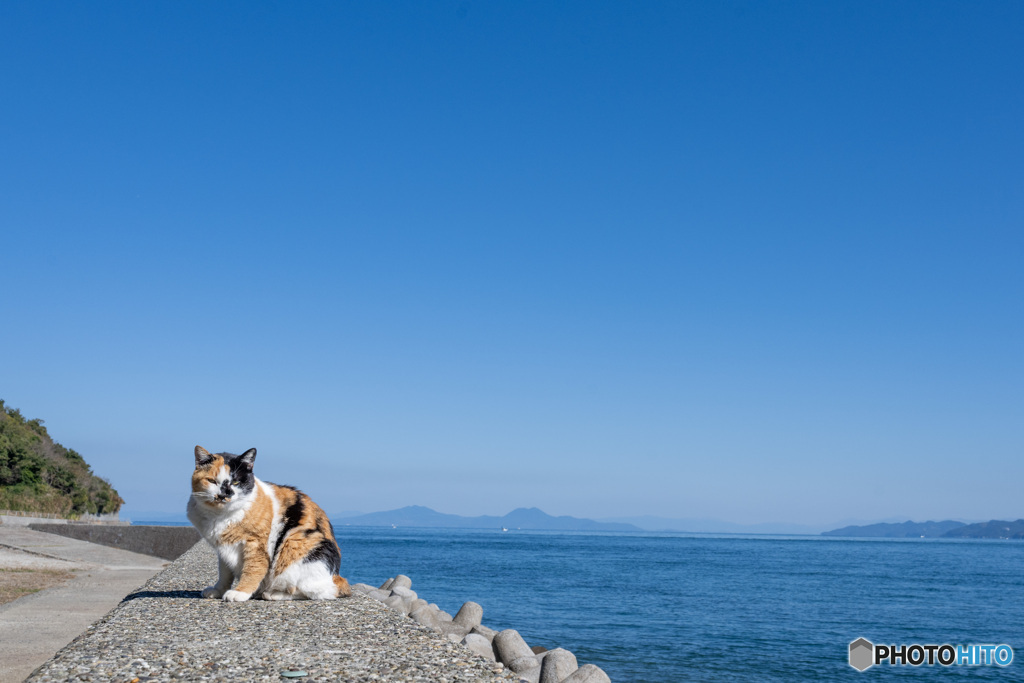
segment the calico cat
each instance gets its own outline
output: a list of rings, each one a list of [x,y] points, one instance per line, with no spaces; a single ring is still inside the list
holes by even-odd
[[[192,478],[192,493],[187,508],[188,518],[218,555],[219,580],[202,591],[203,598],[222,598],[226,601],[244,601],[255,595],[267,600],[330,599],[351,596],[348,582],[339,575],[341,555],[329,520],[323,511],[305,494],[292,487],[265,483],[252,475],[256,449],[250,449],[241,455],[225,453],[212,454],[197,444],[195,451],[195,468]]]

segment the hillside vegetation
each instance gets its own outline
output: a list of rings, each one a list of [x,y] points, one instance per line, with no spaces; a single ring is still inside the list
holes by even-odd
[[[0,510],[55,513],[73,517],[87,513],[102,514],[118,512],[124,502],[108,481],[96,476],[80,454],[53,441],[40,419],[26,420],[17,409],[9,408],[0,399]]]

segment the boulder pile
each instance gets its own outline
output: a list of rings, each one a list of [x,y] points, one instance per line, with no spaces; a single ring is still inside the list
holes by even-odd
[[[384,603],[394,610],[464,646],[483,658],[500,663],[515,673],[523,683],[610,683],[610,679],[599,667],[588,664],[579,667],[575,656],[567,650],[560,648],[549,650],[539,647],[530,648],[516,629],[507,629],[499,632],[482,625],[483,608],[475,602],[465,602],[454,617],[437,606],[421,598],[411,589],[412,581],[408,576],[400,575],[387,580],[378,588],[363,583],[353,584],[352,589]]]

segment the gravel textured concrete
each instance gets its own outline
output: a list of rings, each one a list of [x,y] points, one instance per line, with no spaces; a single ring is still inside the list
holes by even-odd
[[[351,598],[332,601],[271,602],[254,600],[238,604],[200,598],[200,590],[216,580],[216,559],[206,543],[197,545],[148,582],[38,670],[27,680],[41,683],[53,681],[283,681],[282,671],[296,670],[306,672],[297,681],[418,681],[423,682],[492,681],[518,681],[515,674],[357,592]]]

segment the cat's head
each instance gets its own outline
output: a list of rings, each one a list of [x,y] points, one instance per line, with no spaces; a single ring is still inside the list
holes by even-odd
[[[256,449],[250,449],[239,455],[224,453],[212,454],[197,444],[195,448],[195,468],[192,478],[192,496],[199,502],[213,508],[223,508],[246,498],[252,493],[255,483],[253,472]]]

